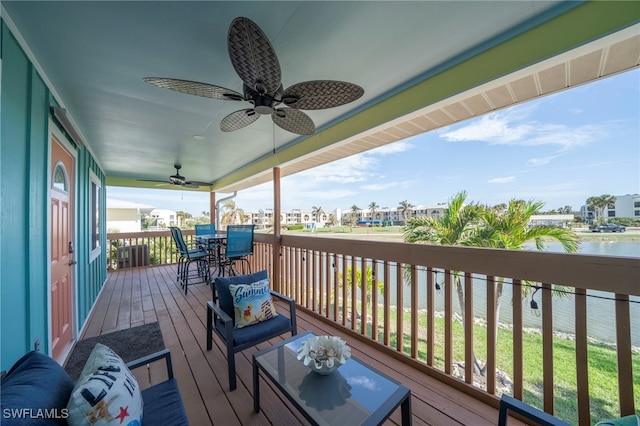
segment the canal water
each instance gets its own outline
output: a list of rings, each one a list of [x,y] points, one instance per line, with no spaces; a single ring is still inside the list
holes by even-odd
[[[598,340],[613,343],[615,339],[615,306],[613,293],[594,291],[589,291],[587,299],[587,332],[589,336]],[[580,253],[587,254],[635,257],[640,258],[640,242],[634,241],[585,241],[580,243]],[[555,331],[572,335],[575,331],[575,319],[574,298],[572,294],[564,297],[554,297],[553,306],[553,325]],[[486,319],[486,281],[484,277],[474,278],[474,317]],[[632,345],[640,348],[640,297],[632,296],[630,305]],[[499,318],[500,323],[512,324],[512,308],[511,303],[512,287],[510,281],[505,281]],[[523,302],[523,322],[525,327],[540,329],[542,317],[530,308],[531,294]],[[422,284],[419,290],[418,303],[420,309],[426,309],[426,290]],[[436,292],[435,309],[439,311],[444,311],[444,295]],[[391,269],[391,297],[392,301],[396,300],[395,287],[395,270]],[[404,292],[403,306],[408,309],[411,305],[410,292],[407,288]],[[562,248],[559,243],[549,243],[546,251],[557,252],[562,252]],[[540,291],[533,297],[540,309],[542,307]],[[426,272],[419,271],[419,283],[426,283]],[[458,302],[454,292],[454,308],[456,312],[460,313]],[[435,278],[440,284],[444,281],[443,273],[438,273]],[[525,249],[535,250],[535,246],[531,245]]]

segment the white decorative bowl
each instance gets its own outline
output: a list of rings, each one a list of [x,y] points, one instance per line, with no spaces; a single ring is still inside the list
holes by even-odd
[[[313,371],[322,375],[328,375],[335,371],[351,357],[351,351],[344,340],[336,336],[314,336],[303,342],[299,349],[297,358],[300,360]]]

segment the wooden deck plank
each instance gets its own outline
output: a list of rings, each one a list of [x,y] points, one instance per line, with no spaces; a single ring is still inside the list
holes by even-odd
[[[85,327],[83,338],[156,321],[160,324],[165,346],[171,351],[174,369],[190,423],[196,425],[214,424],[235,425],[306,424],[304,418],[268,380],[261,379],[261,413],[255,414],[253,408],[252,354],[290,336],[280,336],[236,355],[238,388],[234,392],[229,391],[225,349],[216,335],[213,340],[214,345],[211,351],[206,351],[206,302],[211,299],[211,290],[207,285],[199,284],[190,285],[187,296],[175,280],[175,265],[137,268],[111,272]],[[497,410],[447,385],[387,354],[377,351],[365,342],[351,338],[339,328],[318,320],[314,315],[299,308],[297,317],[299,333],[309,329],[316,334],[338,335],[350,342],[354,356],[410,388],[412,393],[412,418],[414,425],[448,425],[463,424],[488,425],[497,423]],[[161,366],[152,365],[151,371],[135,371],[140,380],[164,380]],[[384,424],[400,424],[399,408]],[[288,315],[286,304],[276,301],[278,312]]]

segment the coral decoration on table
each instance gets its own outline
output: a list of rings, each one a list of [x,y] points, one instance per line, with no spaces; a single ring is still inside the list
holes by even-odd
[[[301,347],[298,350],[298,354],[297,358],[300,360],[314,372],[324,375],[330,374],[347,361],[351,356],[351,350],[344,340],[336,336],[315,336],[303,342]]]

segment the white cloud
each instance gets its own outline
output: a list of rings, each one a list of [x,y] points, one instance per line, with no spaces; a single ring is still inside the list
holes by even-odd
[[[480,117],[459,128],[441,133],[439,136],[450,142],[475,141],[483,142],[493,145],[509,145],[532,146],[551,145],[560,146],[563,151],[576,147],[585,145],[603,138],[607,135],[606,126],[590,124],[579,126],[571,126],[563,124],[543,123],[528,119],[530,112],[525,109],[497,112]]]
[[[389,189],[397,186],[399,184],[396,182],[390,182],[386,183],[368,184],[362,186],[362,190],[367,191],[376,191]]]
[[[554,159],[558,157],[557,155],[551,155],[553,156],[549,156],[540,158],[532,158],[528,160],[527,161],[527,165],[534,166],[540,166],[545,165],[549,163]]]
[[[496,183],[500,184],[503,183],[507,183],[515,181],[515,176],[509,176],[507,177],[503,177],[490,179],[488,182],[489,183]]]

